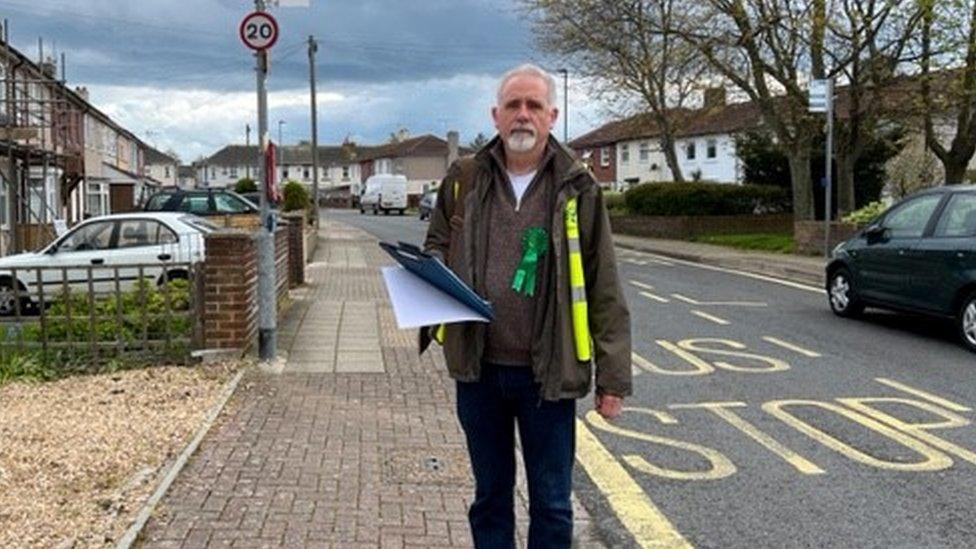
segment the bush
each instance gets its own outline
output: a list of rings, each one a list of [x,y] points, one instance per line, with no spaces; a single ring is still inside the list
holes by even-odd
[[[282,211],[292,211],[307,210],[312,206],[310,194],[306,187],[300,183],[295,181],[288,181],[283,188],[283,196]]]
[[[789,195],[785,189],[770,186],[697,183],[650,183],[641,185],[627,191],[624,195],[627,209],[634,214],[664,216],[727,215],[745,215],[759,213],[774,213],[789,210]]]
[[[873,220],[882,214],[886,208],[884,204],[880,201],[874,201],[861,208],[850,213],[843,217],[844,222],[859,224],[865,224]]]
[[[618,214],[624,214],[627,210],[627,206],[625,200],[624,193],[607,191],[603,193],[605,205],[608,211],[611,215]]]
[[[258,190],[256,183],[253,179],[245,177],[238,180],[235,185],[234,191],[238,193],[248,193],[257,192]]]

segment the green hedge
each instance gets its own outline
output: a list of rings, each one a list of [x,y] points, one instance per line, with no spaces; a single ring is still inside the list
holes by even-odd
[[[649,183],[640,185],[627,191],[624,196],[626,206],[630,213],[639,215],[660,216],[731,215],[744,215],[760,213],[776,213],[788,211],[789,196],[786,190],[781,188],[761,185],[741,185],[685,182],[687,183]]]

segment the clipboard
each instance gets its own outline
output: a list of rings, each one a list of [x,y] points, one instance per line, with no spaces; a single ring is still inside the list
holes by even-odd
[[[494,313],[491,304],[480,296],[466,284],[438,258],[424,252],[418,247],[412,244],[401,242],[394,244],[380,241],[379,245],[406,269],[440,291],[452,297],[463,305],[490,320],[494,320]]]

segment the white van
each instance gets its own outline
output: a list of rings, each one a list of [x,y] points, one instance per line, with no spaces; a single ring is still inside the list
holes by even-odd
[[[360,198],[360,214],[370,210],[376,215],[381,211],[385,214],[389,214],[393,210],[397,210],[399,214],[403,215],[407,207],[407,178],[403,175],[378,174],[371,176],[367,179],[363,193]]]

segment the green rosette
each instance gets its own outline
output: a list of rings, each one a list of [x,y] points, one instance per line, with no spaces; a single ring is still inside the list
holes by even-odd
[[[548,233],[543,227],[530,227],[523,232],[522,243],[523,252],[522,257],[513,275],[511,287],[516,293],[520,293],[528,297],[534,296],[539,261],[546,252],[548,247]]]

